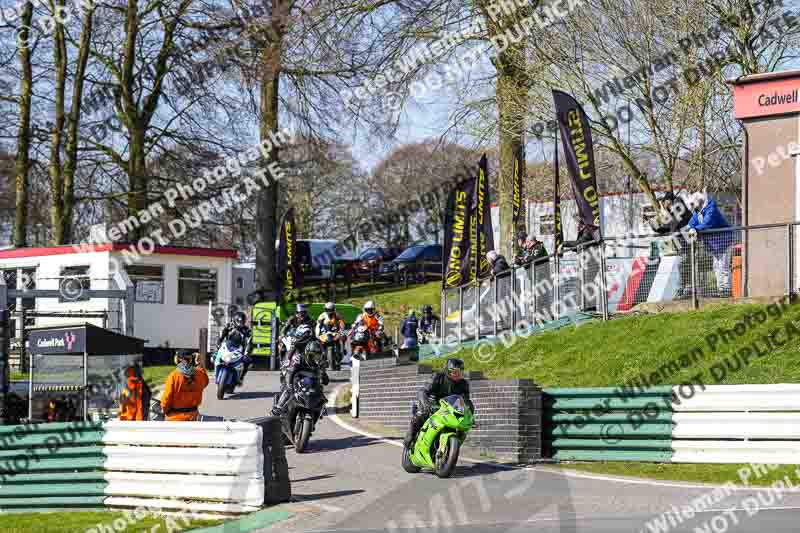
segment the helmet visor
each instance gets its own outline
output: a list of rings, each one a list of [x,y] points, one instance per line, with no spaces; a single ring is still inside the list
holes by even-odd
[[[462,369],[460,368],[448,368],[447,373],[450,378],[455,381],[459,381],[464,378],[463,377],[464,374]]]

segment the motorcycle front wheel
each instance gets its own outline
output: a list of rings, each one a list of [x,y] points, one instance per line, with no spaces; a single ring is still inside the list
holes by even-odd
[[[217,390],[216,395],[218,400],[223,400],[226,389],[227,375],[227,370],[221,370],[220,375],[219,381],[217,384]]]
[[[404,470],[408,473],[419,473],[422,469],[413,464],[410,457],[411,453],[411,449],[405,446],[404,445],[402,455],[402,466]]]
[[[310,438],[311,432],[312,421],[306,418],[303,418],[302,423],[298,431],[295,435],[295,439],[294,443],[295,449],[298,453],[303,453],[306,448]]]
[[[460,441],[455,435],[451,435],[448,439],[446,448],[442,454],[437,454],[435,468],[436,475],[441,478],[448,478],[454,470],[457,463],[460,449]]]

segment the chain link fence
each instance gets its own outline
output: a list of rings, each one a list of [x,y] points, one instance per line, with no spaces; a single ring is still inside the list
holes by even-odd
[[[522,326],[531,326],[582,313],[591,313],[602,317],[634,311],[639,305],[651,303],[684,302],[696,308],[701,301],[747,297],[775,297],[796,292],[800,284],[800,223],[724,228],[694,233],[685,228],[679,233],[663,236],[652,235],[605,239],[601,242],[587,243],[556,256],[552,255],[524,265],[514,265],[510,270],[463,287],[444,290],[442,298],[443,336],[452,340],[467,341]]]

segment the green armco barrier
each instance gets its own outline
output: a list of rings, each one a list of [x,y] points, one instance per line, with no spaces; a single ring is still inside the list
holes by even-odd
[[[48,483],[69,483],[92,482],[100,482],[104,480],[104,472],[99,470],[93,470],[89,471],[77,472],[72,471],[68,472],[43,472],[37,473],[17,474],[7,477],[3,484]]]
[[[576,388],[546,388],[542,391],[551,396],[558,397],[564,396],[577,397],[607,397],[609,396],[621,398],[626,397],[630,398],[637,397],[662,396],[672,396],[672,386],[668,385],[650,387],[643,390],[634,389],[626,391],[621,387],[598,387]]]
[[[560,437],[598,437],[622,435],[626,438],[651,437],[671,438],[673,426],[671,422],[651,423],[642,422],[641,425],[628,422],[624,423],[587,423],[580,428],[574,423],[560,424],[549,424],[545,433]],[[584,422],[576,422],[581,425]]]
[[[103,496],[107,484],[101,477],[97,482],[65,483],[47,483],[21,484],[17,485],[13,484],[5,484],[0,487],[0,502],[4,504],[3,498],[33,498],[57,496],[74,496],[78,494],[85,496]]]
[[[618,411],[598,415],[593,413],[590,416],[592,422],[608,424],[613,423],[627,423],[632,422],[628,413]],[[648,417],[642,421],[647,424],[672,421],[672,412],[660,411],[657,413],[650,413]],[[557,412],[549,417],[550,421],[554,423],[563,422],[571,422],[575,420],[576,415],[572,413],[559,413]]]
[[[102,469],[107,459],[103,451],[104,430],[101,422],[64,422],[6,426],[0,427],[0,512],[72,508],[102,508],[106,497],[105,490],[107,486]]]
[[[614,410],[630,410],[643,409],[652,404],[656,405],[660,408],[667,408],[671,403],[671,397],[638,397],[627,399],[623,399],[616,397],[583,397],[579,398],[569,397],[547,397],[546,395],[545,400],[555,410],[563,411],[566,410],[581,410],[593,412],[596,411],[602,412],[607,409]]]
[[[620,450],[559,450],[551,457],[559,461],[607,461],[605,462],[618,461],[651,462],[658,463],[669,463],[673,455],[671,451],[666,451],[662,452],[656,451]]]
[[[30,509],[35,509],[38,511],[46,511],[75,508],[80,508],[105,509],[104,503],[107,496],[62,496],[60,497],[15,498],[4,498],[0,499],[0,511],[4,512],[12,510],[23,511]]]
[[[39,432],[26,435],[14,440],[10,440],[5,444],[0,436],[0,454],[6,451],[21,448],[28,448],[34,446],[50,446],[55,447],[63,444],[72,445],[81,445],[97,443],[101,441],[104,432],[100,429],[94,430],[84,430],[76,429],[72,432],[61,432],[43,433]]]
[[[552,444],[560,449],[586,450],[587,449],[603,449],[607,450],[611,449],[630,450],[653,450],[669,452],[671,449],[672,440],[668,438],[657,440],[641,440],[627,439],[616,442],[607,440],[597,439],[553,439]]]
[[[670,462],[672,455],[672,386],[658,386],[642,390],[625,390],[621,387],[573,388],[543,388],[544,447],[546,456],[563,461],[621,461]]]

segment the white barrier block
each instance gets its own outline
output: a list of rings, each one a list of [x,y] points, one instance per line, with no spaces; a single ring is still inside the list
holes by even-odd
[[[103,442],[107,444],[131,444],[165,446],[192,446],[233,448],[244,447],[261,447],[261,428],[254,424],[243,422],[199,422],[111,421],[103,425],[104,432]]]
[[[726,464],[749,463],[782,464],[800,464],[800,447],[796,441],[688,441],[674,440],[672,445],[674,451],[670,462],[677,463],[709,463]]]
[[[145,510],[153,510],[157,512],[164,511],[184,511],[192,513],[199,512],[226,514],[241,514],[254,512],[259,510],[260,506],[250,506],[233,503],[229,503],[194,501],[184,501],[156,498],[148,498],[126,497],[111,496],[104,499],[104,505],[107,507],[118,508],[141,508]]]
[[[168,497],[237,503],[254,506],[262,505],[264,497],[264,480],[262,476],[247,477],[230,475],[206,476],[196,475],[136,473],[132,472],[108,472],[103,476],[108,483],[104,492],[110,496]]]
[[[800,411],[800,385],[794,384],[774,384],[772,385],[708,385],[704,391],[696,385],[694,396],[688,399],[683,399],[680,395],[678,386],[673,387],[673,396],[679,400],[672,403],[674,412],[731,412],[754,411]]]
[[[105,470],[160,472],[190,474],[194,473],[201,474],[228,475],[254,474],[263,475],[263,452],[261,446],[244,447],[235,449],[223,448],[167,447],[143,446],[106,446],[102,449],[107,458],[103,466]]]
[[[672,435],[673,439],[689,438],[718,439],[743,439],[743,438],[800,440],[800,413],[788,413],[766,412],[757,413],[725,412],[709,413],[695,412],[673,413],[673,428]]]

